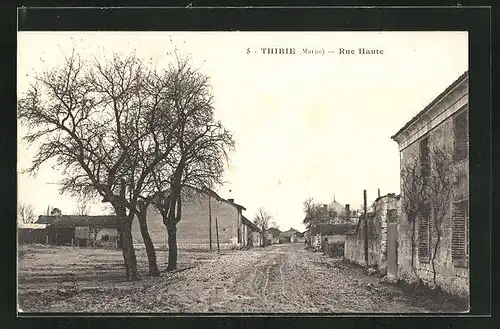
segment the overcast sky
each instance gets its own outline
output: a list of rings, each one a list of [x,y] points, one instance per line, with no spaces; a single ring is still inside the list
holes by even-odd
[[[382,194],[399,193],[399,156],[397,144],[389,138],[468,68],[467,32],[173,32],[20,32],[18,36],[18,92],[25,91],[35,72],[54,67],[75,48],[83,58],[118,52],[126,53],[135,50],[139,57],[152,60],[159,67],[166,66],[173,56],[169,54],[175,45],[181,53],[191,54],[194,65],[210,76],[215,98],[215,115],[233,134],[237,144],[225,177],[229,183],[216,190],[223,198],[231,198],[246,207],[245,216],[252,220],[257,209],[262,206],[272,215],[282,229],[294,228],[302,230],[303,202],[309,196],[323,203],[330,203],[334,198],[342,204],[350,203],[352,208],[357,208],[363,203],[363,189],[367,189],[369,204],[375,199],[379,187]],[[38,215],[50,205],[60,208],[63,213],[72,213],[76,205],[75,200],[57,193],[60,173],[45,165],[35,179],[18,173],[18,199],[33,205]],[[35,150],[18,139],[18,172],[29,165]],[[339,55],[339,48],[358,50],[359,47],[384,50],[380,55]],[[295,48],[296,55],[262,55],[262,47]],[[302,55],[303,48],[324,50],[324,55]],[[93,214],[101,213],[104,205],[96,204],[92,209]],[[19,128],[18,135],[22,137],[24,128]]]

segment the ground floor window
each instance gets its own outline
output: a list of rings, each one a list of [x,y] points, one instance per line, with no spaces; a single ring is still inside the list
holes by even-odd
[[[430,228],[430,221],[431,213],[430,204],[425,205],[421,214],[418,218],[418,252],[419,262],[428,263],[430,260],[430,240],[431,235]]]
[[[452,259],[455,266],[460,267],[468,267],[469,243],[469,205],[468,200],[454,201],[452,207]]]

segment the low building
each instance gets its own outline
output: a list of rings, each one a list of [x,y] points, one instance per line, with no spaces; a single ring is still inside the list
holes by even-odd
[[[177,225],[177,244],[179,249],[196,249],[209,250],[211,245],[213,250],[217,250],[217,237],[221,249],[244,247],[248,245],[248,236],[253,229],[244,224],[242,213],[246,208],[234,202],[234,199],[224,199],[211,189],[200,189],[186,185],[181,193],[182,209],[181,219]],[[150,236],[156,248],[167,248],[167,232],[161,215],[154,206],[150,206],[147,211],[147,223]],[[135,245],[140,248],[144,246],[138,220],[134,219],[132,226],[132,234]]]
[[[292,228],[290,228],[290,229],[286,231],[281,233],[280,236],[286,243],[296,243],[300,240],[299,239],[297,235],[300,232]]]
[[[431,285],[436,285],[451,293],[462,296],[469,296],[469,180],[468,85],[468,71],[463,74],[406,124],[391,138],[398,143],[402,169],[414,159],[418,159],[421,175],[428,180],[436,163],[433,150],[440,150],[450,157],[447,172],[458,170],[464,172],[452,187],[445,214],[436,222],[432,211],[424,211],[412,223],[405,212],[398,223],[398,275],[400,279],[410,281],[420,279]],[[409,197],[402,191],[403,202]],[[439,230],[434,226],[438,222]],[[436,249],[437,240],[439,244]]]
[[[244,231],[246,232],[245,236],[247,237],[246,240],[247,241],[245,246],[247,247],[260,246],[262,245],[262,236],[261,231],[257,226],[257,225],[253,223],[244,216],[242,216],[242,222],[244,226]]]
[[[41,224],[51,224],[47,229],[47,244],[58,245],[78,246],[82,247],[89,246],[97,246],[120,247],[121,241],[119,231],[119,223],[117,217],[113,215],[105,216],[60,215],[50,216],[45,216],[41,215],[36,223]]]
[[[36,243],[41,244],[48,244],[49,239],[49,235],[48,228],[51,224],[29,223],[18,223],[17,230],[18,228],[18,244],[32,244]]]
[[[280,236],[281,233],[283,232],[278,229],[273,227],[265,230],[265,235],[264,233],[265,239],[265,245],[268,245],[277,244],[281,243]]]
[[[344,234],[348,231],[354,229],[355,225],[347,223],[340,223],[336,224],[326,223],[321,223],[310,226],[309,233],[311,240],[311,245],[314,249],[319,250],[325,250],[325,243],[334,243],[339,242],[343,243],[345,240],[345,236]]]

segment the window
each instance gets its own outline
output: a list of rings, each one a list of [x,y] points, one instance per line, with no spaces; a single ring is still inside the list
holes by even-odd
[[[454,160],[459,161],[468,158],[468,111],[466,110],[453,117],[454,153]]]
[[[428,137],[425,137],[425,138],[421,140],[419,144],[420,160],[420,167],[423,180],[426,181],[430,175],[430,155]]]
[[[431,213],[430,204],[426,204],[423,209],[422,213],[418,218],[418,253],[419,261],[427,264],[430,260],[430,219]]]
[[[455,266],[460,267],[468,267],[469,243],[469,209],[468,200],[462,200],[464,201],[454,202],[452,206],[452,259]]]

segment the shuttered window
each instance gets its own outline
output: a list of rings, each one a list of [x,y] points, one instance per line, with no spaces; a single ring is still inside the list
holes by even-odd
[[[469,213],[468,200],[458,202],[454,202],[452,208],[452,219],[453,223],[452,230],[452,259],[455,266],[462,267],[468,267],[469,243]]]
[[[418,218],[418,251],[419,261],[425,263],[429,262],[430,258],[430,218],[431,214],[430,209],[430,204],[428,204],[423,207],[423,210],[421,214]]]
[[[458,114],[453,117],[454,137],[454,160],[459,161],[468,157],[468,111],[466,110]]]
[[[430,153],[429,146],[428,137],[426,137],[420,141],[419,146],[420,158],[421,174],[424,181],[427,181],[429,177],[430,173]]]

